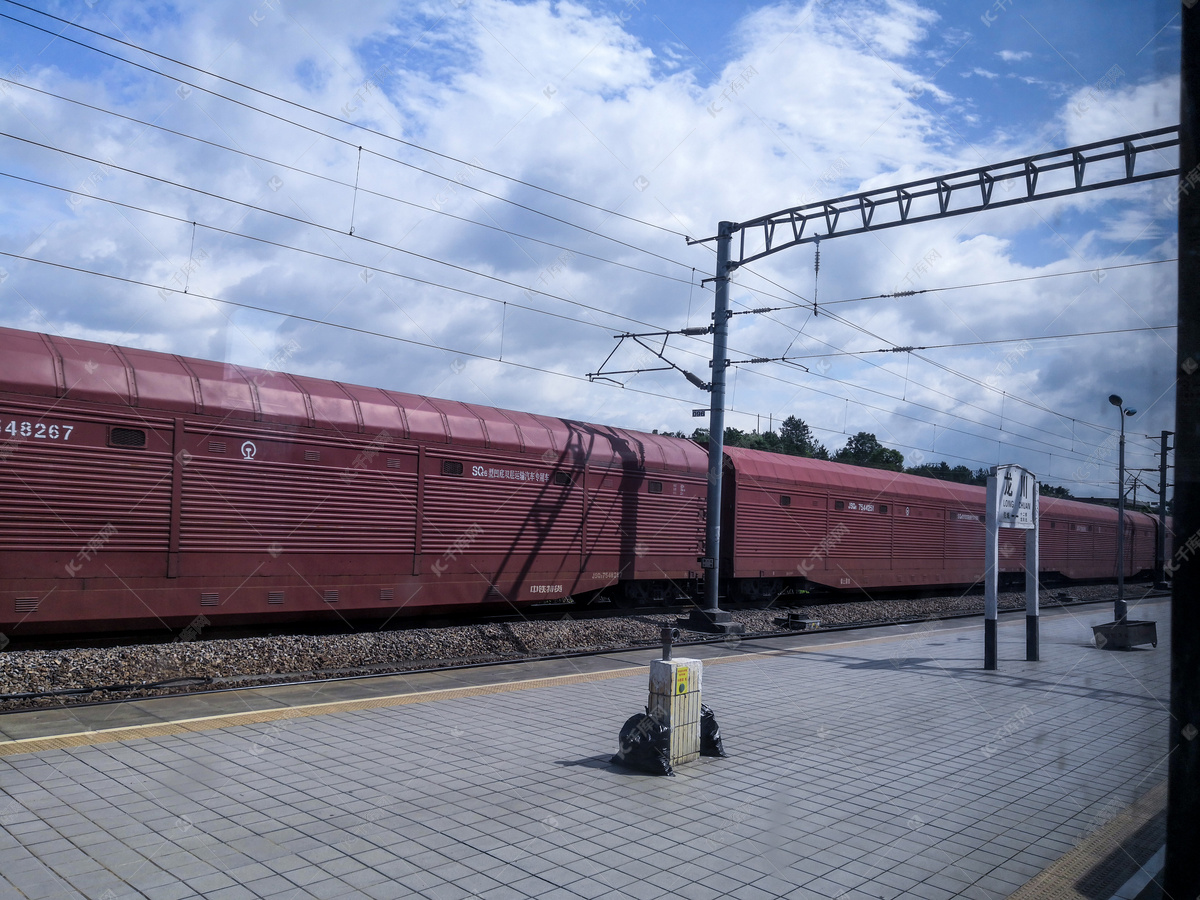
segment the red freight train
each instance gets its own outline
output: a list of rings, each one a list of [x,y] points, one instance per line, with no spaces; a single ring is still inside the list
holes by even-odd
[[[186,625],[199,617],[226,624],[328,617],[387,619],[401,613],[491,604],[505,606],[604,595],[626,603],[676,598],[679,586],[696,577],[703,546],[706,450],[685,440],[165,354],[0,328],[0,631],[9,634]],[[753,597],[796,583],[862,588],[973,582],[982,571],[982,488],[730,448],[724,522],[730,588]],[[1115,575],[1114,511],[1065,501],[1044,501],[1042,568],[1074,579]],[[1126,572],[1130,575],[1153,565],[1153,520],[1130,514]]]
[[[773,596],[799,574],[815,584],[846,589],[971,584],[983,577],[985,488],[880,470],[737,448],[726,448],[722,520],[723,571],[738,594],[747,597]],[[1039,570],[1042,574],[1080,580],[1116,578],[1117,510],[1068,500],[1040,498]],[[1142,513],[1126,511],[1125,574],[1132,575],[1154,569],[1157,521]],[[1022,573],[1024,560],[1024,531],[1000,529],[1000,572]]]

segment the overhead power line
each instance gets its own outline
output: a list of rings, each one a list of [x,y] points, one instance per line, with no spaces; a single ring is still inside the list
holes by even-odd
[[[465,349],[449,347],[374,330],[299,314],[195,292],[185,293],[171,286],[90,269],[0,250],[0,256],[159,291],[166,291],[183,296],[274,315],[307,323],[445,352],[461,357],[468,357],[590,384],[585,377],[529,364],[490,356]],[[693,406],[695,400],[634,388],[623,388],[631,392]]]
[[[1008,433],[1002,431],[981,435],[931,421],[928,417],[909,414],[868,403],[860,399],[844,396],[774,375],[753,367],[749,373],[838,400],[852,403],[865,409],[885,413],[889,415],[986,441],[998,440],[997,434],[1012,436],[1050,448],[1062,456],[1070,456],[1080,460],[1088,459],[1073,449],[1014,432]],[[897,397],[875,389],[853,384],[821,372],[812,372],[815,376],[857,391],[873,394],[885,399],[907,404],[915,408],[988,429],[993,428],[988,423],[974,420],[960,414],[944,410],[903,397]],[[1038,427],[1010,419],[1011,425],[1048,434],[1053,437],[1061,437]],[[988,411],[983,411],[989,415],[996,415]]]
[[[950,453],[888,439],[879,442],[892,447],[913,450],[923,454],[930,453],[942,458],[974,463],[989,467],[997,463],[993,460],[987,460]],[[1089,481],[1054,475],[1048,472],[1038,474],[1039,481],[1052,481],[1064,484],[1106,485],[1114,482],[1105,482]],[[812,430],[844,435],[844,431],[811,425]],[[1043,451],[1033,451],[1039,453],[1044,453],[1053,459],[1054,454]],[[945,483],[953,484],[961,482],[946,481]],[[877,470],[884,473],[890,470]]]
[[[642,325],[654,325],[623,316],[567,298],[534,288],[527,288],[515,282],[461,265],[357,234],[350,234],[340,228],[311,221],[216,193],[75,152],[56,147],[6,132],[0,130],[0,136],[93,163],[172,187],[177,188],[297,224],[346,237],[353,240],[419,259],[514,288],[599,312]],[[64,189],[51,185],[42,185],[58,190]]]
[[[1047,335],[939,344],[920,346],[895,346],[887,348],[854,351],[844,350],[833,353],[789,357],[789,359],[811,359],[889,353],[895,353],[981,346],[1020,343],[1029,343],[1042,341],[1123,334],[1176,329],[1176,324],[1086,332],[1077,332],[1053,335]]]
[[[1171,258],[1101,266],[1093,269],[1022,276],[977,283],[900,291],[832,301],[825,301],[821,304],[822,308],[833,305],[879,299],[903,298],[922,294],[996,286],[1043,279],[1080,275],[1093,275],[1100,272],[1114,271],[1122,269],[1179,262],[1177,258]]]
[[[122,46],[276,101],[335,123],[362,131],[384,140],[452,162],[471,167],[516,184],[622,219],[683,238],[683,233],[499,172],[385,133],[302,104],[284,97],[157,52],[30,6],[11,0],[4,0],[9,4]],[[93,51],[163,77],[169,77],[149,67],[21,19],[0,13],[1,17]],[[182,82],[188,86],[262,114],[278,119],[348,146],[355,146],[350,142],[190,82]],[[448,180],[446,176],[421,168],[427,174]],[[411,166],[391,157],[376,154],[390,161]]]
[[[214,225],[92,194],[88,199],[187,225],[197,226],[211,232],[238,238],[340,264],[392,276],[416,283],[474,298],[480,299],[587,326],[609,330],[603,323],[578,319],[458,287],[385,268],[375,264],[367,264],[347,258],[342,258],[233,230],[221,228]],[[540,291],[532,291],[539,295],[624,321],[642,325],[651,324],[569,298]],[[73,193],[72,189],[1,171],[0,176],[25,183],[67,194]]]
[[[1078,419],[1017,395],[1010,393],[950,367],[913,352],[914,357],[934,367],[972,383],[988,391],[999,394],[1018,403],[1048,414],[1107,433],[1112,432],[1111,428]],[[903,346],[879,335],[833,312],[828,312],[827,316],[835,321],[889,346],[895,348]],[[804,334],[787,323],[770,315],[766,317],[786,328],[799,334]],[[844,350],[812,335],[806,336],[832,347],[841,354]],[[903,377],[865,358],[864,361],[897,377]],[[918,382],[912,382],[921,387],[944,396],[951,396]],[[956,400],[967,405],[976,406],[964,400]]]
[[[361,193],[404,205],[426,212],[518,238],[644,274],[685,284],[691,284],[689,279],[650,270],[542,239],[493,224],[472,219],[382,192],[288,164],[145,120],[6,78],[0,78],[2,82],[67,103],[211,147],[248,158],[283,170],[300,174]],[[667,259],[674,264],[684,265],[676,261]]]

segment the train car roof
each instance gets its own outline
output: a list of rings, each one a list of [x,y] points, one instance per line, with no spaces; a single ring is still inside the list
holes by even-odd
[[[949,506],[977,507],[985,502],[985,488],[910,474],[737,447],[726,447],[725,451],[740,479],[769,483],[774,487],[796,485],[812,486],[831,490],[840,489],[870,498],[888,495],[899,495],[941,502]],[[1060,515],[1082,522],[1108,523],[1116,520],[1116,508],[1059,498],[1041,497],[1040,515]],[[1153,523],[1152,516],[1126,509],[1126,516],[1131,520],[1142,520],[1143,524]]]
[[[0,391],[179,415],[201,415],[287,427],[306,426],[375,438],[381,435],[465,447],[522,452],[573,465],[704,473],[707,463],[705,450],[686,440],[541,415],[434,398],[256,368],[0,327]]]

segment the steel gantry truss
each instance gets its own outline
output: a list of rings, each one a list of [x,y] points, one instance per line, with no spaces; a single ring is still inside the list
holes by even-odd
[[[1162,152],[1179,146],[1179,126],[1173,126],[1038,154],[943,175],[796,206],[740,223],[721,221],[715,236],[687,243],[716,242],[715,305],[711,330],[713,337],[712,382],[705,386],[711,393],[709,425],[707,502],[705,555],[699,560],[705,572],[704,608],[693,610],[692,627],[725,632],[733,628],[730,614],[719,609],[720,525],[728,322],[731,314],[728,308],[730,275],[736,268],[797,245],[983,211],[1178,175],[1180,167]],[[734,234],[740,234],[736,255],[732,252]],[[747,234],[752,238],[748,252]]]
[[[731,268],[750,263],[791,246],[910,224],[1157,179],[1176,173],[1177,169],[1158,166],[1146,154],[1179,146],[1178,125],[1050,152],[793,207],[738,224],[740,239],[737,254],[731,260]],[[747,235],[759,237],[747,254]],[[1136,171],[1140,159],[1146,171]]]

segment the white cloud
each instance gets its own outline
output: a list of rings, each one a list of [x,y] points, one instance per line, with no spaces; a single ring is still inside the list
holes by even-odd
[[[1126,76],[1114,72],[1095,84],[1074,91],[1059,117],[1070,144],[1090,142],[1179,123],[1179,80],[1176,75],[1141,84],[1129,85]]]
[[[109,65],[100,78],[70,58],[30,71],[41,86],[313,172],[310,176],[13,90],[0,109],[7,130],[50,136],[53,142],[299,219],[326,223],[329,231],[119,173],[23,147],[10,158],[41,179],[176,215],[178,222],[20,186],[0,222],[6,244],[51,259],[189,290],[160,297],[156,291],[7,262],[5,323],[265,366],[289,340],[301,345],[286,366],[309,374],[621,425],[691,430],[690,408],[706,402],[675,372],[638,375],[628,386],[681,399],[682,403],[586,383],[621,332],[705,323],[711,306],[712,247],[687,247],[682,239],[488,175],[483,166],[693,237],[713,234],[715,223],[1044,149],[1034,133],[967,142],[938,116],[960,100],[918,50],[940,22],[937,13],[911,2],[761,6],[736,28],[733,53],[712,73],[669,48],[660,59],[617,18],[574,3],[369,4],[351,14],[328,7],[251,10],[227,0],[138,25],[119,7],[105,11],[143,42],[278,94],[473,163],[445,160],[271,101],[270,109],[342,139],[342,144],[196,92],[182,100],[176,84]],[[1095,268],[1131,240],[1167,242],[1166,217],[1094,196],[824,242],[818,296],[824,301]],[[1098,282],[1083,275],[829,307],[814,319],[803,303],[771,317],[738,316],[731,343],[741,357],[803,353],[919,346],[1137,325],[1124,298],[1144,296],[1162,275],[1143,268]],[[995,426],[1002,395],[904,354],[830,357],[827,370],[763,366],[739,368],[729,425],[753,428],[753,416],[800,414],[833,446],[860,427],[907,446],[994,462],[995,442],[967,437]],[[1044,130],[1065,132],[1061,146],[1170,121],[1178,83],[1168,79],[1098,94],[1075,91]],[[813,248],[805,245],[736,272],[732,297],[751,306],[781,306],[813,295]],[[1075,360],[1088,344],[1064,342],[1027,353],[1015,374],[1020,392],[1088,419]],[[203,294],[449,347],[448,353],[215,304]],[[949,348],[924,354],[979,382],[1006,359],[1004,349]],[[1112,378],[1151,389],[1155,375],[1135,354],[1112,358]],[[673,337],[672,359],[707,378],[707,343]],[[612,242],[478,193],[474,187],[620,239]],[[304,248],[329,260],[221,234],[192,221]],[[1008,418],[1060,430],[1058,418],[1009,407]],[[466,224],[441,212],[553,242],[557,247]],[[442,283],[483,297],[437,289],[399,275]],[[585,253],[669,277],[650,276],[588,257]],[[490,275],[503,283],[437,264],[431,258]],[[999,51],[1003,62],[1022,61],[1028,52]],[[448,181],[394,163],[395,159],[442,174]],[[1152,351],[1149,337],[1134,337],[1130,347]],[[977,64],[967,72],[991,79],[996,74]],[[645,354],[621,352],[629,369]],[[1165,316],[1159,300],[1142,317]],[[544,290],[579,305],[526,292]]]
[[[1032,57],[1031,51],[1018,51],[1002,50],[995,53],[999,58],[1006,62],[1016,62],[1023,61]]]

